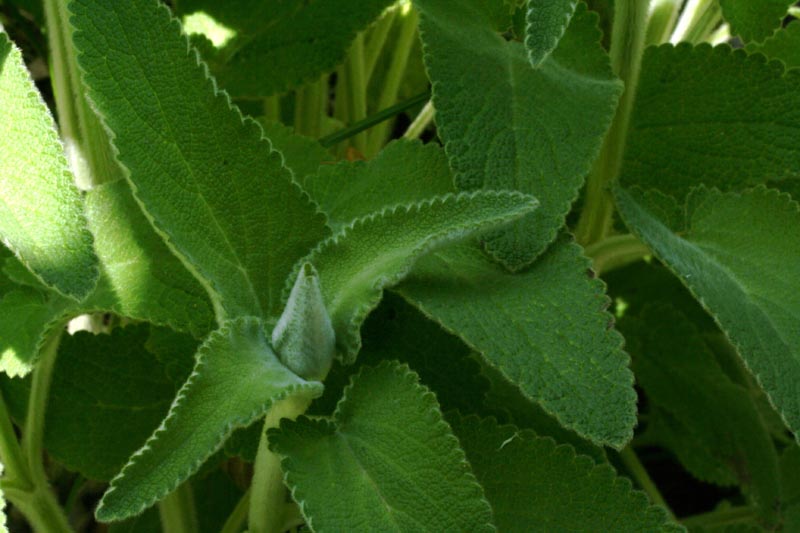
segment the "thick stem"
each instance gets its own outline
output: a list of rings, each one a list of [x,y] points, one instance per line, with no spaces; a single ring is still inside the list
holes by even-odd
[[[683,10],[670,40],[673,45],[679,42],[690,42],[695,44],[701,42],[714,28],[718,24],[721,17],[721,10],[717,0],[688,0]]]
[[[164,531],[179,533],[196,533],[199,529],[193,492],[190,482],[187,481],[182,484],[174,491],[158,503],[158,508],[162,526]]]
[[[322,78],[313,82],[307,84],[297,90],[295,98],[294,129],[296,133],[310,137],[315,138],[320,136],[322,128],[322,118],[324,110],[323,104],[323,94],[327,94],[327,76],[323,76]]]
[[[418,139],[433,120],[435,115],[435,109],[432,100],[429,100],[421,110],[417,116],[412,122],[402,137],[408,139]]]
[[[372,77],[373,72],[382,51],[388,35],[393,25],[398,10],[394,7],[390,7],[374,25],[369,33],[365,46],[364,65],[365,79],[368,84]]]
[[[625,85],[614,119],[588,179],[584,209],[580,217],[576,230],[576,237],[581,244],[587,246],[605,237],[610,230],[614,207],[609,188],[619,174],[624,153],[629,123],[637,87],[647,25],[649,0],[618,0],[615,4],[615,11],[610,52],[612,69]]]
[[[648,247],[633,235],[628,234],[608,237],[586,248],[585,254],[593,260],[593,270],[600,275],[643,259],[652,253]]]
[[[633,478],[640,487],[649,497],[652,503],[662,506],[667,512],[672,519],[674,519],[674,515],[655,484],[642,464],[631,446],[628,446],[620,452],[620,458],[627,469]]]
[[[293,396],[275,404],[267,414],[254,465],[254,473],[251,488],[249,515],[249,533],[281,533],[284,520],[284,510],[287,495],[284,483],[279,456],[270,450],[267,433],[269,429],[277,427],[281,419],[285,418],[294,419],[305,411],[310,403],[310,398]]]
[[[347,124],[351,125],[364,119],[367,115],[366,82],[364,68],[364,53],[363,34],[359,33],[355,38],[345,65],[347,73],[347,79],[349,94],[348,110],[349,114]],[[353,145],[360,153],[365,154],[367,147],[367,134],[361,131],[351,139]]]

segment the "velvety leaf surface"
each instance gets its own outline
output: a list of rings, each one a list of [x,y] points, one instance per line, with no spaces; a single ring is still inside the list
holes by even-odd
[[[352,362],[360,347],[359,328],[365,317],[379,302],[383,288],[395,284],[405,277],[418,259],[431,251],[479,232],[500,226],[531,212],[538,204],[532,197],[514,192],[485,192],[450,194],[407,205],[399,205],[354,221],[322,243],[302,261],[310,263],[317,269],[324,298],[336,333],[339,355],[346,362]]]
[[[590,278],[589,261],[582,256],[580,248],[566,237],[562,237],[524,273],[512,274],[488,259],[474,246],[451,247],[420,261],[409,278],[397,290],[426,314],[443,325],[446,330],[455,332],[529,397],[558,419],[561,424],[598,444],[621,447],[630,439],[635,422],[636,398],[627,355],[621,350],[622,338],[613,328],[613,317],[604,310],[608,304],[602,283]]]
[[[291,128],[279,122],[261,120],[259,121],[264,131],[264,136],[270,140],[274,149],[278,150],[283,156],[285,165],[291,170],[295,180],[299,184],[303,184],[305,178],[317,172],[322,163],[334,161],[334,157],[314,139],[293,133]]]
[[[507,230],[494,233],[486,238],[487,249],[509,268],[517,270],[531,263],[555,238],[594,158],[612,118],[622,85],[612,75],[607,55],[600,47],[596,16],[588,12],[584,4],[579,5],[570,25],[555,51],[538,69],[532,69],[524,44],[505,39],[493,22],[500,7],[509,12],[500,0],[417,0],[427,70],[432,82],[438,132],[444,142],[457,185],[461,189],[513,189],[536,196],[541,201],[541,208]]]
[[[732,34],[740,37],[745,41],[762,41],[771,35],[776,29],[780,28],[782,20],[786,16],[789,6],[794,5],[794,0],[761,0],[757,1],[747,0],[720,0],[723,16],[730,25]]]
[[[615,475],[613,468],[608,465],[597,465],[588,457],[576,454],[570,445],[557,445],[552,439],[539,437],[529,431],[519,430],[513,426],[499,426],[494,420],[475,417],[460,418],[456,416],[450,422],[492,506],[498,532],[557,531],[671,532],[684,530],[676,525],[668,522],[663,509],[649,505],[644,493],[632,490],[630,480]]]
[[[280,157],[262,137],[261,128],[252,120],[244,120],[225,94],[220,94],[167,8],[154,0],[121,1],[79,0],[71,4],[75,31],[74,39],[90,97],[112,134],[119,160],[125,167],[135,195],[156,227],[212,295],[218,315],[277,315],[281,307],[280,293],[294,263],[326,234],[323,217],[291,178]]]
[[[265,414],[275,402],[293,395],[312,397],[321,394],[321,383],[304,381],[292,373],[278,361],[265,338],[261,321],[250,318],[228,321],[210,336],[197,352],[195,368],[179,392],[167,416],[141,449],[134,453],[127,465],[112,481],[96,512],[99,521],[116,521],[138,514],[173,490],[193,473],[220,447],[235,428],[246,426]]]
[[[81,198],[68,167],[53,119],[30,77],[19,51],[4,32],[0,32],[0,122],[0,239],[42,282],[63,294],[77,299],[84,298],[93,288],[98,277],[97,261],[92,248],[92,238],[86,226]]]
[[[689,195],[684,208],[685,219],[679,227],[670,228],[655,211],[650,211],[652,194],[648,196],[637,190],[615,189],[619,211],[626,223],[681,280],[716,320],[738,351],[790,428],[797,434],[800,429],[800,398],[796,393],[796,384],[800,378],[800,330],[797,326],[800,315],[800,301],[797,297],[797,280],[800,276],[800,208],[786,194],[761,187],[738,194],[700,188]]]
[[[97,288],[89,299],[88,306],[109,310],[123,316],[171,327],[178,330],[189,331],[198,338],[210,331],[215,321],[209,298],[203,288],[164,243],[152,228],[132,196],[129,185],[123,180],[98,186],[86,193],[86,211],[90,229],[94,235],[96,252],[102,264],[102,275]]]
[[[211,0],[189,0],[181,3],[181,10],[186,13],[202,10],[238,31],[238,35],[223,52],[228,58],[224,64],[214,65],[214,73],[225,89],[238,96],[257,97],[283,92],[334,68],[343,58],[357,32],[363,30],[386,8],[392,4],[392,0],[362,0],[355,2],[348,0],[317,0],[300,2],[273,0],[238,0],[221,3]]]
[[[447,159],[443,151],[435,144],[424,145],[418,141],[397,140],[389,144],[369,161],[344,162],[322,166],[317,173],[306,177],[303,186],[329,217],[329,223],[334,230],[339,230],[355,219],[380,210],[386,206],[408,203],[452,192],[454,188]]]
[[[762,55],[750,55],[725,45],[713,48],[709,45],[692,46],[684,43],[675,47],[668,45],[649,48],[645,50],[620,179],[623,184],[658,189],[677,196],[684,196],[691,187],[701,184],[726,190],[735,190],[769,181],[800,178],[800,149],[795,141],[800,133],[800,71],[787,71],[779,62],[767,62]]]
[[[528,0],[528,4],[526,17],[525,44],[532,67],[539,67],[550,55],[556,48],[560,40],[566,31],[571,19],[575,12],[578,4],[578,0]]]
[[[418,377],[405,366],[394,363],[383,363],[377,367],[363,368],[350,385],[332,420],[301,418],[296,421],[284,421],[279,430],[269,430],[271,448],[283,457],[282,463],[286,481],[310,528],[315,531],[383,531],[390,532],[493,531],[491,511],[448,425],[443,419],[434,395],[418,383]]]
[[[748,52],[759,52],[764,54],[771,59],[776,59],[781,60],[785,64],[787,68],[795,68],[800,67],[800,21],[794,20],[784,28],[777,31],[762,43],[750,43],[746,48]]]
[[[646,308],[640,316],[625,316],[619,325],[633,359],[637,382],[645,391],[649,405],[654,405],[669,413],[674,429],[670,440],[691,441],[691,445],[678,444],[675,450],[681,460],[697,478],[724,485],[738,484],[758,507],[763,526],[769,529],[778,524],[778,515],[774,503],[780,500],[778,457],[770,434],[748,389],[735,383],[725,374],[697,329],[686,316],[668,304],[658,303]]]

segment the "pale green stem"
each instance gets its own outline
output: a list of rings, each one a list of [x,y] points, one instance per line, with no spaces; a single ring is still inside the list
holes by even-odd
[[[711,44],[715,46],[724,43],[728,42],[731,36],[730,30],[730,26],[727,24],[721,24],[718,28],[711,33],[706,40]]]
[[[280,102],[281,96],[276,94],[265,98],[263,104],[264,114],[264,118],[271,121],[281,121]]]
[[[71,533],[72,530],[63,511],[50,488],[37,486],[33,491],[27,491],[3,484],[2,489],[6,497],[14,506],[20,510],[36,533]]]
[[[44,0],[44,7],[49,45],[51,56],[50,64],[52,71],[51,78],[58,112],[60,133],[65,146],[67,156],[78,186],[83,189],[88,189],[108,181],[113,181],[122,177],[121,170],[115,161],[108,137],[99,120],[89,105],[81,82],[74,48],[72,42],[72,28],[70,24],[66,0]]]
[[[8,480],[17,484],[24,488],[33,488],[33,483],[29,476],[27,462],[20,446],[5,402],[0,392],[0,458],[4,466],[3,478]]]
[[[186,481],[175,490],[158,503],[158,508],[163,530],[172,533],[196,533],[199,529],[193,492],[190,482]]]
[[[350,98],[348,104],[349,115],[346,124],[350,125],[366,118],[367,114],[366,83],[364,69],[364,53],[363,34],[359,33],[355,38],[345,65],[347,73],[347,81]],[[361,132],[351,139],[353,146],[364,155],[367,148],[367,132]]]
[[[286,505],[284,509],[282,531],[291,530],[305,524],[305,520],[300,511],[299,506],[293,502]]]
[[[716,510],[701,514],[690,516],[681,520],[681,523],[688,528],[724,528],[724,526],[729,526],[749,522],[757,518],[758,514],[754,508],[747,506],[742,506]]]
[[[364,64],[365,78],[368,85],[372,77],[376,65],[380,56],[389,33],[393,25],[397,11],[396,5],[386,10],[380,19],[374,25],[370,31],[365,46]]]
[[[393,47],[394,51],[390,67],[384,79],[378,102],[377,109],[383,109],[389,107],[397,101],[400,86],[404,77],[409,59],[415,40],[418,21],[418,14],[411,4],[407,4],[408,9],[402,9],[398,37]],[[368,148],[365,156],[370,157],[377,153],[388,139],[393,120],[389,120],[378,125],[370,131]]]
[[[251,490],[249,510],[249,533],[281,533],[284,519],[284,507],[286,503],[286,490],[279,456],[270,450],[267,433],[269,429],[277,427],[281,419],[285,418],[294,419],[305,411],[310,403],[309,398],[293,396],[275,404],[267,414],[255,461],[253,479],[251,485]]]
[[[418,139],[428,126],[433,120],[435,115],[435,111],[432,100],[429,100],[422,109],[409,126],[403,136],[406,139]]]
[[[789,7],[788,14],[795,18],[800,18],[800,7],[796,6]]]
[[[637,87],[646,31],[649,0],[618,0],[615,4],[615,10],[610,53],[613,71],[624,82],[625,87],[609,131],[605,139],[599,155],[588,178],[584,208],[576,229],[576,238],[582,245],[587,246],[605,237],[610,231],[614,206],[609,189],[610,185],[616,180],[620,170],[626,142],[629,122]]]
[[[651,6],[645,41],[645,46],[653,45],[657,45],[668,41],[677,20],[682,0],[654,0]]]
[[[688,0],[686,5],[683,10],[670,39],[671,43],[685,42],[698,43],[718,24],[721,11],[717,0]]]
[[[320,79],[303,86],[296,91],[295,100],[294,127],[295,132],[299,134],[314,138],[319,137],[322,129],[323,101],[322,93],[327,94],[327,76],[324,76]]]
[[[249,509],[251,491],[249,488],[240,499],[234,509],[228,517],[220,532],[221,533],[241,533],[248,515]]]
[[[667,512],[671,519],[675,518],[670,508],[664,499],[657,487],[640,461],[638,457],[630,445],[622,450],[619,455],[621,460],[633,478],[641,488],[649,497],[652,503],[662,506]]]
[[[587,247],[585,253],[593,262],[593,270],[600,275],[643,259],[652,253],[648,247],[632,234],[610,236]]]

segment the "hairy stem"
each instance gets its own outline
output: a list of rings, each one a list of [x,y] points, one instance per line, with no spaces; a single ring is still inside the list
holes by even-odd
[[[249,533],[281,533],[284,520],[284,511],[287,495],[279,456],[274,453],[269,449],[268,430],[277,426],[282,418],[294,419],[305,411],[311,401],[304,397],[290,397],[275,404],[267,414],[255,461],[249,508]]]
[[[620,77],[625,85],[616,113],[597,159],[589,176],[586,191],[586,202],[576,229],[576,237],[581,244],[587,246],[605,237],[610,230],[614,206],[608,187],[617,179],[620,170],[626,142],[629,122],[637,87],[647,25],[649,0],[620,0],[615,3],[615,10],[610,51],[612,68],[616,75]]]
[[[192,488],[190,482],[187,481],[182,484],[174,491],[158,503],[158,508],[162,526],[165,531],[180,533],[194,533],[198,531],[199,527]]]
[[[592,259],[594,271],[600,275],[643,259],[651,254],[650,249],[636,237],[630,234],[607,237],[586,248],[585,254]]]
[[[626,446],[620,453],[620,458],[627,469],[640,488],[647,494],[652,502],[663,507],[672,519],[674,519],[674,515],[655,484],[642,464],[631,446]]]

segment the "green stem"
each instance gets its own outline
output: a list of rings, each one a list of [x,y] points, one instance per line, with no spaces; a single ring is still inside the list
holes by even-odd
[[[655,484],[642,464],[630,444],[622,450],[619,455],[622,462],[638,485],[649,497],[652,503],[662,506],[667,512],[672,519],[674,519],[674,515]]]
[[[435,109],[432,100],[429,100],[421,110],[417,116],[412,122],[402,137],[408,139],[418,139],[433,120],[435,115]]]
[[[757,511],[751,507],[746,506],[721,509],[687,517],[681,520],[682,524],[688,528],[709,528],[713,527],[722,528],[722,527],[751,521],[757,517]]]
[[[671,43],[676,44],[679,42],[689,42],[695,44],[701,42],[714,28],[718,24],[721,17],[721,10],[717,0],[688,0],[683,10],[673,33],[670,39]]]
[[[271,121],[281,121],[280,102],[280,95],[275,94],[265,98],[263,103],[264,113],[264,118]]]
[[[221,533],[241,533],[248,515],[251,491],[248,487],[248,489],[241,498],[234,509],[228,517],[220,532]]]
[[[425,101],[430,98],[430,92],[425,92],[376,113],[350,126],[332,134],[319,139],[319,143],[326,148],[332,146],[350,138],[357,134],[366,130],[383,121],[395,116],[400,113]]]
[[[307,84],[297,90],[295,100],[294,129],[296,133],[310,137],[315,138],[320,136],[322,128],[322,118],[324,109],[322,104],[323,100],[323,93],[327,95],[327,76],[323,76],[322,78],[313,82]]]
[[[388,35],[393,25],[398,10],[394,7],[390,7],[374,25],[372,29],[369,33],[365,48],[364,63],[365,79],[368,85],[372,77],[373,72],[382,51]]]
[[[345,65],[347,73],[347,80],[349,87],[349,99],[348,106],[349,116],[346,123],[352,125],[367,117],[366,81],[364,69],[364,42],[363,34],[359,33],[354,40]],[[353,136],[352,143],[358,151],[364,154],[367,148],[367,136],[363,131]]]
[[[615,4],[615,11],[610,52],[612,69],[625,85],[616,113],[597,159],[589,176],[586,191],[585,205],[576,229],[576,237],[581,244],[587,246],[605,237],[610,231],[614,207],[609,188],[618,176],[624,153],[631,112],[637,87],[647,25],[649,0],[617,0]]]
[[[269,449],[268,430],[277,427],[281,419],[285,418],[294,419],[305,411],[311,401],[304,397],[293,396],[275,404],[267,414],[255,461],[253,478],[251,486],[249,513],[249,533],[281,533],[284,519],[284,510],[287,495],[279,456],[274,453]]]
[[[187,481],[182,484],[174,491],[158,503],[158,508],[162,526],[164,531],[179,533],[194,533],[198,531],[199,527],[192,488],[190,482]]]
[[[661,44],[668,41],[674,29],[680,10],[682,0],[654,0],[650,13],[645,41],[645,46]]]
[[[377,109],[383,109],[388,107],[396,102],[400,86],[406,71],[408,62],[415,40],[419,15],[411,4],[406,4],[402,10],[398,37],[394,45],[394,51],[390,67],[383,81],[383,85],[379,96]],[[379,151],[389,138],[391,121],[385,121],[370,131],[369,140],[366,156],[370,157]]]
[[[32,491],[21,490],[15,487],[3,484],[2,489],[6,497],[25,517],[37,533],[71,533],[72,530],[63,511],[51,490],[46,486],[38,486]]]
[[[632,234],[610,236],[586,248],[585,254],[593,260],[593,267],[595,272],[600,275],[643,259],[652,253],[648,247]]]
[[[796,6],[791,6],[790,8],[789,6],[788,14],[795,18],[800,18],[800,7]]]
[[[0,458],[4,466],[4,479],[8,480],[21,486],[29,489],[33,489],[33,483],[29,476],[27,462],[20,446],[5,402],[2,397],[2,393],[0,393]]]

